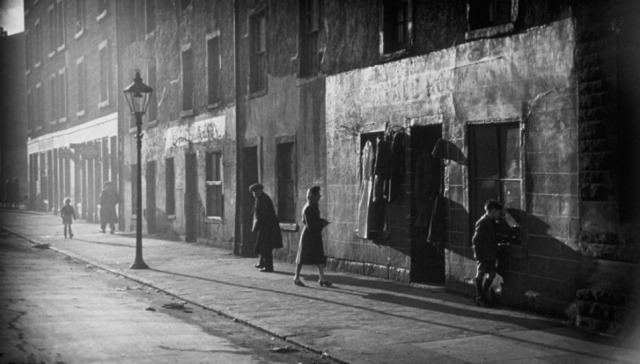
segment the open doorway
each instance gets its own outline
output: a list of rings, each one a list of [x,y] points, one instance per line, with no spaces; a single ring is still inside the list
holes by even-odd
[[[235,248],[236,253],[246,256],[253,254],[253,250],[255,239],[252,232],[254,199],[252,195],[249,191],[249,186],[254,183],[259,182],[258,157],[258,146],[244,148],[242,158],[242,185],[240,193],[242,204],[242,237],[240,241],[240,246]]]
[[[410,230],[411,234],[411,281],[417,283],[444,284],[445,276],[445,261],[442,249],[430,241],[430,234],[437,230],[445,222],[431,217],[439,196],[442,196],[443,177],[441,160],[434,157],[433,152],[437,142],[442,136],[442,126],[438,125],[415,126],[410,129],[410,169],[412,178],[410,182],[413,196],[410,208],[412,217]]]
[[[197,164],[196,153],[185,153],[185,202],[184,206],[185,208],[185,242],[197,242],[197,230],[198,226],[197,217],[198,200],[197,191],[198,183]]]

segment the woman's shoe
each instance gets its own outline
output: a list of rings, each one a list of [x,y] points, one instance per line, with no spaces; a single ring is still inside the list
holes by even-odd
[[[319,285],[321,286],[330,287],[332,286],[332,282],[324,280],[319,280]]]
[[[294,284],[298,286],[304,287],[306,286],[302,281],[298,279],[294,279]]]

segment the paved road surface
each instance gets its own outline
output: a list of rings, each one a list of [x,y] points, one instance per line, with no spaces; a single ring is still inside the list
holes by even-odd
[[[134,282],[82,263],[50,250],[37,249],[15,237],[0,233],[0,320],[2,327],[0,334],[0,362],[9,363],[137,363],[329,363],[329,359],[322,359],[316,354],[297,348],[285,353],[272,353],[272,348],[284,348],[289,345],[264,333],[221,317],[210,311],[186,304],[185,309],[163,308],[164,304],[180,308],[184,303],[170,296]]]

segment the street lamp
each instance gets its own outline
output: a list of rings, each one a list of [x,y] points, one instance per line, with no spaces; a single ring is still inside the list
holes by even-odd
[[[147,269],[149,268],[143,260],[142,253],[142,200],[141,153],[142,139],[143,135],[141,130],[142,124],[142,115],[145,114],[153,89],[142,82],[140,75],[140,71],[136,70],[135,77],[132,84],[123,90],[131,112],[135,117],[137,130],[136,134],[137,142],[137,187],[136,205],[137,209],[136,214],[136,251],[135,260],[129,269]]]

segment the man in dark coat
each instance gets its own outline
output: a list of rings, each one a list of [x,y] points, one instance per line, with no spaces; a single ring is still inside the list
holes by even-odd
[[[252,232],[256,233],[256,240],[254,252],[260,255],[260,262],[254,266],[262,272],[273,272],[273,258],[272,253],[273,249],[283,248],[283,246],[279,223],[273,203],[270,197],[263,191],[264,187],[260,183],[256,183],[248,187],[255,199],[253,221]]]
[[[110,233],[113,234],[115,230],[115,224],[118,220],[115,206],[119,203],[120,198],[117,192],[113,183],[109,181],[104,183],[104,186],[99,198],[100,206],[101,232],[105,233],[105,229],[108,223],[110,227]]]
[[[497,223],[501,216],[502,209],[502,205],[496,201],[492,200],[488,200],[485,204],[485,214],[475,223],[475,230],[472,241],[474,256],[477,262],[477,273],[475,279],[476,301],[477,305],[486,307],[492,305],[487,300],[487,294],[490,288],[496,273],[496,265],[498,246]]]

